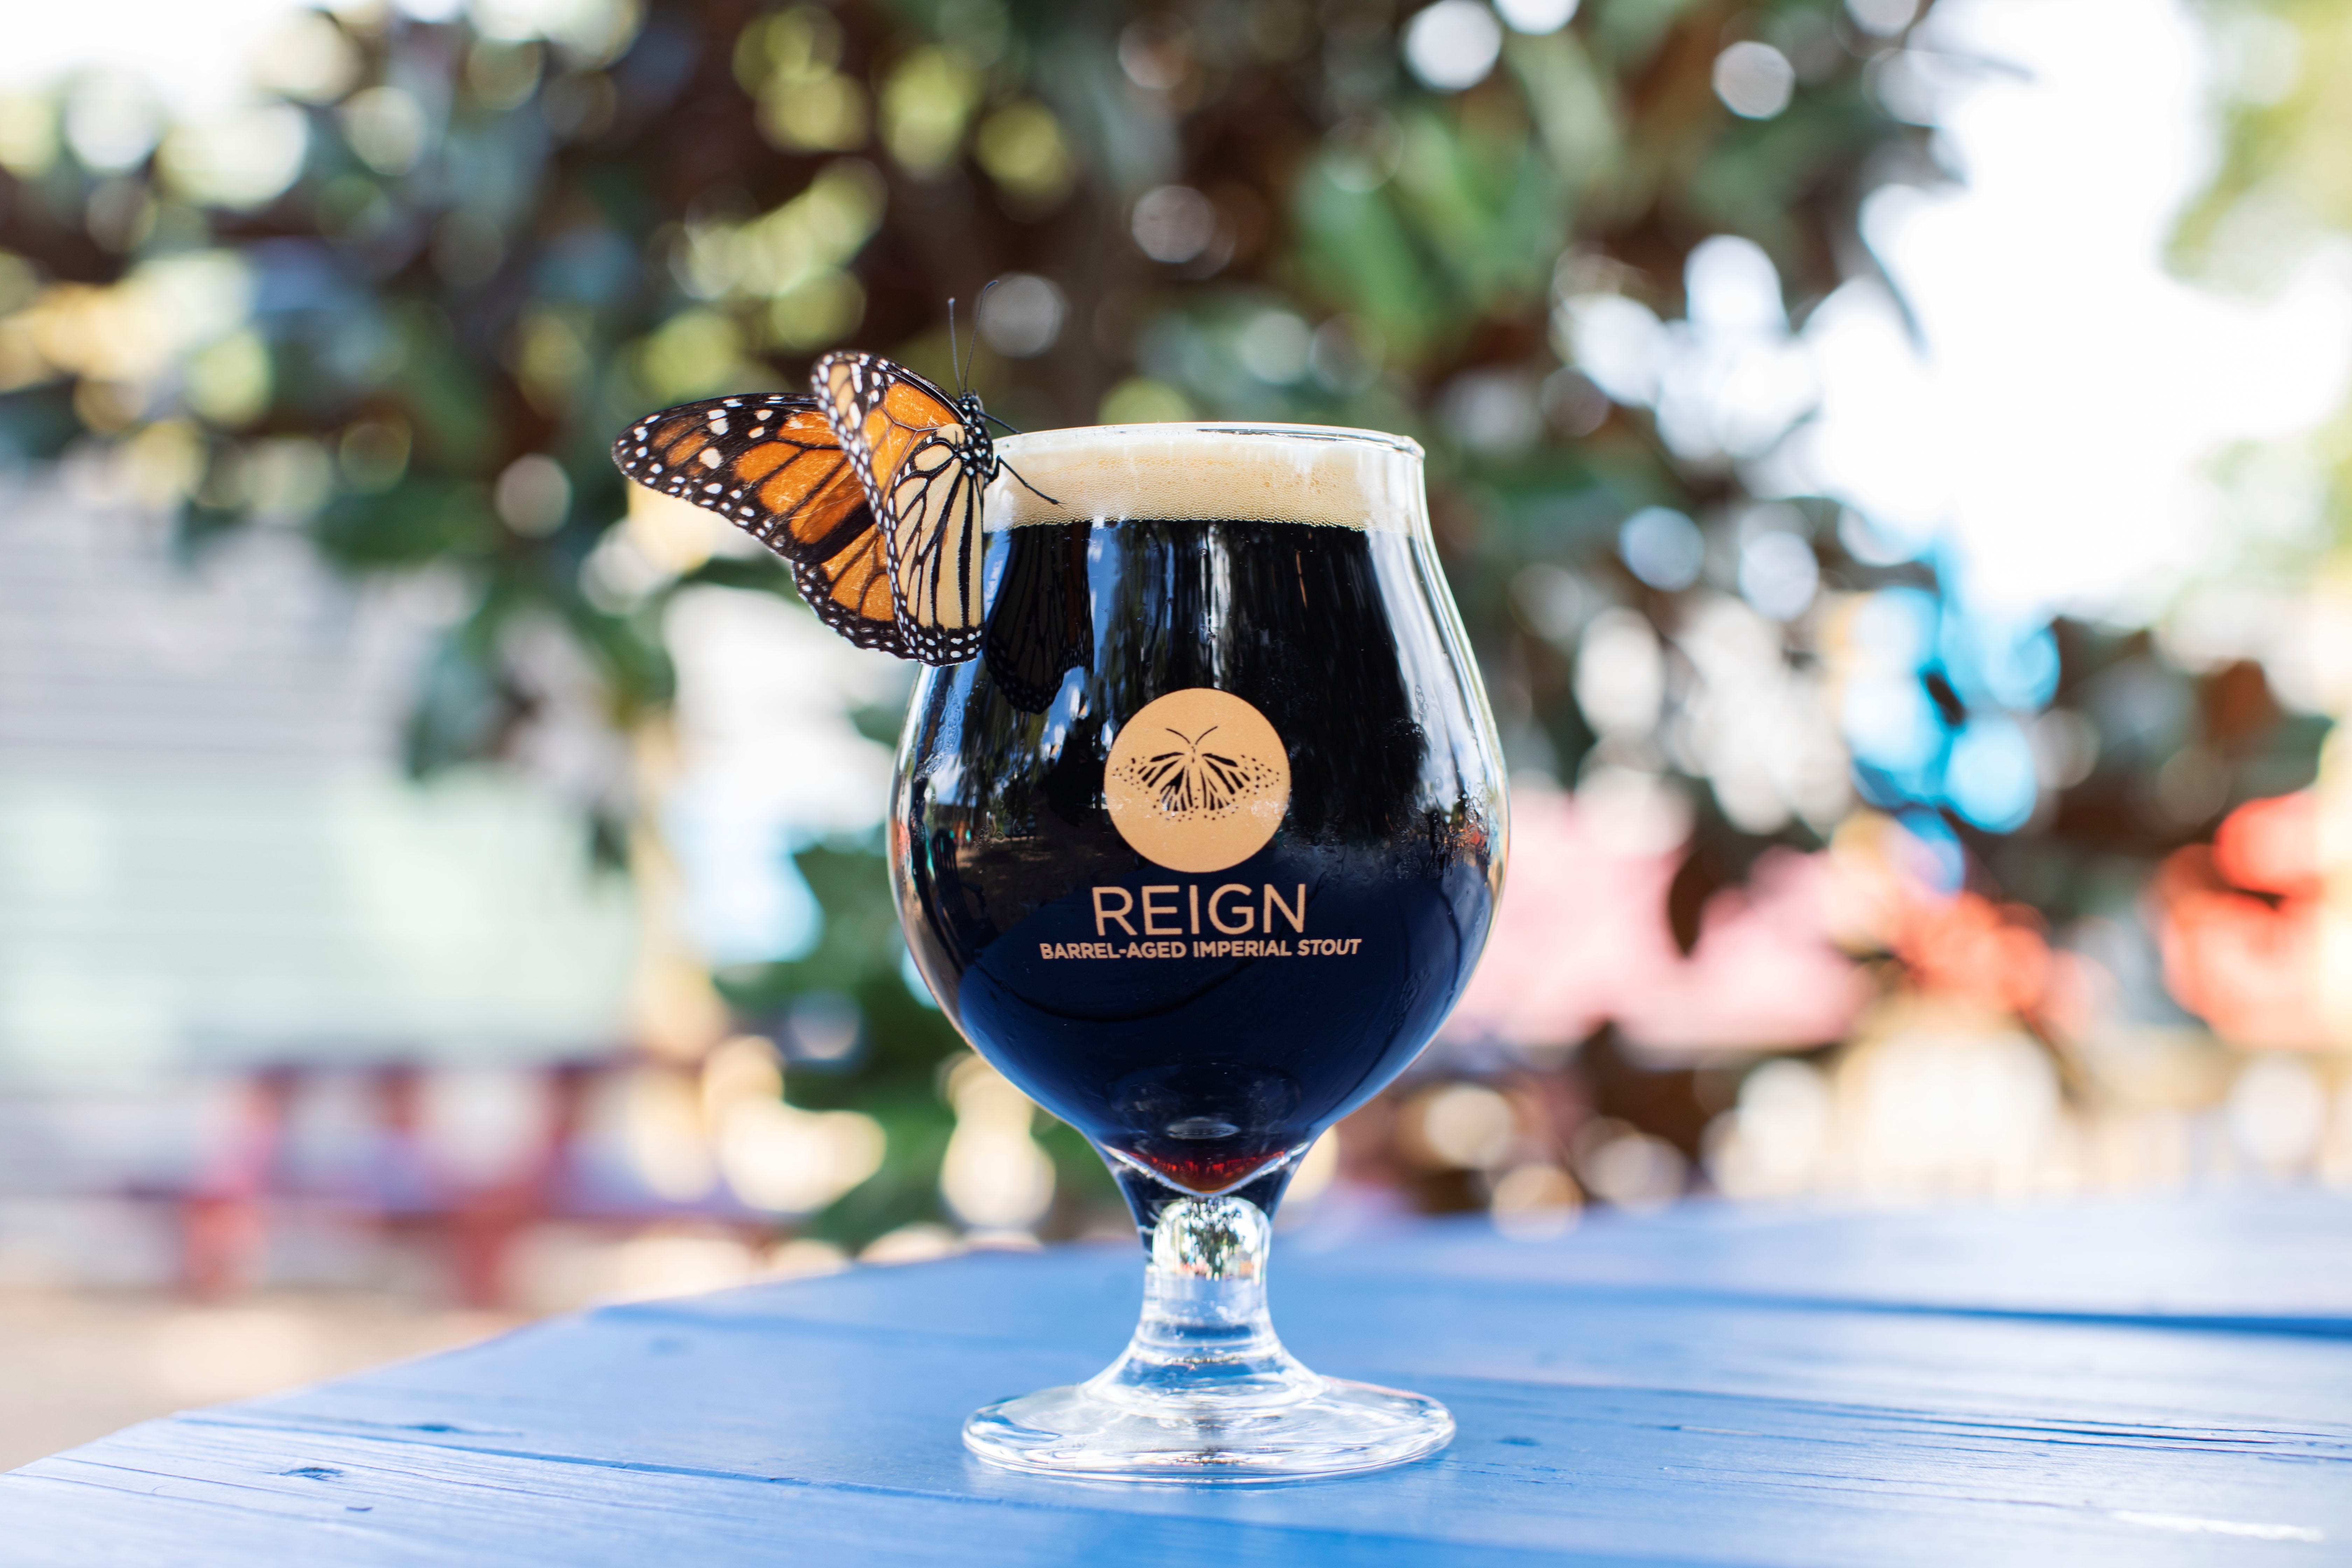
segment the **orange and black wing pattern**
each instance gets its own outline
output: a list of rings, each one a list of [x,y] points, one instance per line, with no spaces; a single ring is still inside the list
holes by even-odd
[[[823,563],[793,563],[793,577],[803,598],[826,625],[858,647],[883,650],[903,658],[913,657],[899,632],[882,534],[878,528],[869,528],[833,558]]]
[[[686,404],[646,416],[614,443],[614,458],[625,476],[649,488],[716,511],[795,563],[829,561],[872,522],[866,491],[814,398],[789,395],[743,395]]]
[[[630,479],[723,515],[791,563],[795,582],[811,606],[828,626],[857,645],[908,657],[898,633],[887,577],[887,556],[865,487],[814,397],[785,395],[741,395],[686,404],[648,416],[633,426],[612,448],[615,463]]]
[[[974,397],[957,399],[903,366],[863,353],[835,353],[819,359],[812,376],[824,414],[856,468],[878,517],[901,637],[913,656],[932,666],[958,664],[976,655],[982,641],[982,497],[998,464]]]

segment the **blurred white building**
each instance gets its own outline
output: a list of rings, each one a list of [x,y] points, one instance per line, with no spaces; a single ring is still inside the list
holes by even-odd
[[[65,481],[0,495],[0,1087],[127,1085],[257,1062],[411,1059],[511,1063],[606,1052],[623,1043],[635,937],[626,882],[592,871],[577,811],[513,774],[469,773],[419,786],[402,776],[399,729],[438,614],[429,584],[356,587],[337,581],[296,533],[250,530],[181,559],[165,520],[96,495],[68,469]]]

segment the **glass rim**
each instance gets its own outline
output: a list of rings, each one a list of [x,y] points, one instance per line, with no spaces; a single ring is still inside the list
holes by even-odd
[[[1050,438],[1097,440],[1148,440],[1156,437],[1206,436],[1296,439],[1381,447],[1425,462],[1425,449],[1410,437],[1368,428],[1299,423],[1244,421],[1171,421],[1076,426],[1027,431],[998,437],[994,444],[1000,451]]]

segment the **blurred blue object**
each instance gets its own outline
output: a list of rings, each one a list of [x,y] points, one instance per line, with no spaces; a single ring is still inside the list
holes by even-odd
[[[685,926],[704,959],[715,966],[786,962],[807,954],[823,933],[824,911],[793,858],[793,825],[776,815],[729,800],[721,790],[680,788],[663,813],[665,837],[681,868]]]
[[[1945,768],[1945,796],[1954,809],[1974,825],[1990,832],[2007,833],[2022,826],[2032,815],[2038,794],[2035,763],[2031,744],[2020,723],[2005,713],[1972,716],[1955,737]]]
[[[1619,536],[1619,550],[1629,569],[1643,582],[1663,591],[1678,591],[1696,581],[1704,560],[1705,542],[1696,523],[1685,513],[1663,507],[1649,507],[1633,513],[1622,526]]]
[[[2055,691],[2060,671],[2057,643],[2045,619],[1979,611],[1957,603],[1948,607],[1941,625],[1937,654],[1951,684],[1973,706],[1988,703],[2027,714],[2047,706]]]

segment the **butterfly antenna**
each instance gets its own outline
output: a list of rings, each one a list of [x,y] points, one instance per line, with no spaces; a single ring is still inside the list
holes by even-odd
[[[956,324],[956,300],[950,296],[948,301],[948,310],[951,366],[955,371],[960,396],[965,388],[965,377],[960,357]]]
[[[1003,464],[1003,471],[1010,473],[1020,483],[1042,500],[1057,506],[1062,504],[1058,500],[1037,489],[1009,464]]]
[[[974,335],[972,342],[972,353],[965,362],[966,368],[975,359],[979,330],[978,321],[986,296],[1003,279],[990,279],[976,295],[973,308]],[[958,393],[960,396],[969,391],[965,368],[958,368]],[[954,347],[954,300],[950,300],[950,320],[951,353]]]

